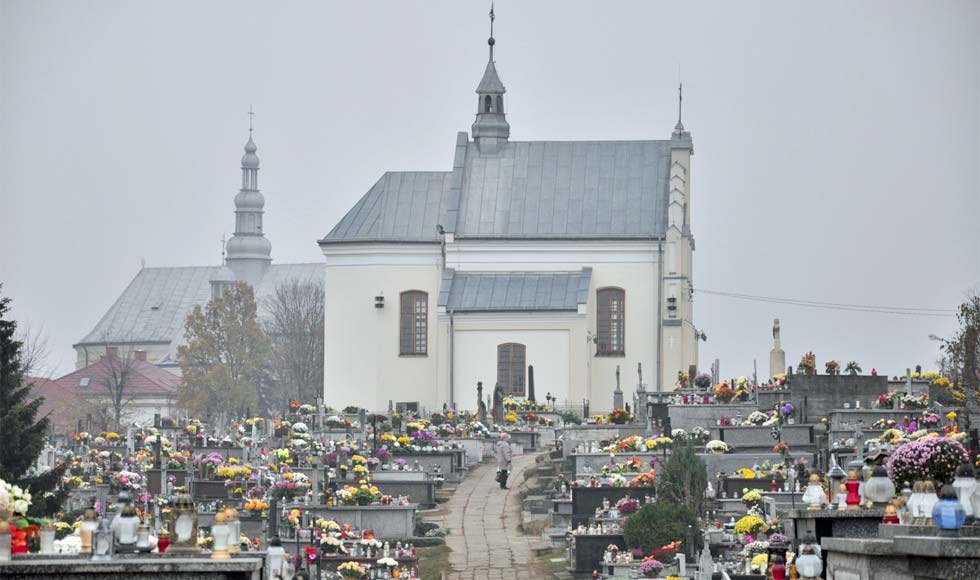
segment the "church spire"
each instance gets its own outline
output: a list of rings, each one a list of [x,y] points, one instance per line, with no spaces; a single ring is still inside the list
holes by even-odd
[[[260,280],[271,262],[271,243],[265,237],[263,231],[264,198],[258,187],[259,158],[256,154],[257,148],[252,137],[254,112],[250,106],[249,138],[244,148],[245,153],[241,160],[242,180],[241,189],[235,198],[236,214],[235,233],[226,245],[226,263],[234,272],[237,278],[254,284]]]
[[[683,135],[684,131],[684,127],[682,123],[682,83],[679,83],[678,92],[678,120],[675,126],[674,130],[674,134],[679,136]]]
[[[497,73],[494,61],[494,53],[495,39],[493,35],[494,11],[491,4],[490,16],[489,58],[484,74],[476,90],[478,97],[478,108],[475,122],[472,127],[472,134],[481,152],[494,153],[509,139],[509,125],[506,120],[504,109],[504,94],[506,90]]]

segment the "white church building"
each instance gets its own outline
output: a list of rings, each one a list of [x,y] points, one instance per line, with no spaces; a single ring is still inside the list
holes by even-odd
[[[470,134],[457,133],[452,168],[446,171],[386,172],[319,243],[326,260],[325,400],[333,404],[354,404],[377,410],[394,403],[418,403],[431,410],[447,404],[470,410],[477,407],[477,383],[482,381],[486,397],[498,383],[511,396],[526,396],[529,366],[533,366],[536,399],[542,402],[548,392],[561,404],[588,401],[594,413],[612,408],[616,367],[622,367],[624,391],[634,390],[637,365],[642,364],[647,390],[671,390],[679,373],[699,362],[692,306],[692,257],[694,245],[690,221],[692,139],[679,120],[669,139],[638,141],[512,141],[506,115],[506,91],[496,71],[491,36],[489,61],[479,85],[476,118]]]

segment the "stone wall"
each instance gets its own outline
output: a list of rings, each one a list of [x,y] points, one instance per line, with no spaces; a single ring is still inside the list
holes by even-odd
[[[845,408],[845,403],[853,409],[859,401],[861,408],[872,408],[879,395],[886,393],[889,389],[888,377],[864,375],[853,376],[847,375],[805,375],[795,374],[788,377],[787,388],[776,391],[759,391],[758,396],[759,408],[770,408],[781,401],[792,402],[796,408],[794,413],[797,423],[813,423],[828,415],[832,410]]]
[[[758,408],[755,403],[741,403],[743,404],[677,405],[669,405],[668,410],[672,429],[683,429],[689,431],[696,425],[707,429],[717,425],[719,419],[728,418],[733,418],[739,415],[746,417]]]
[[[835,552],[828,553],[826,577],[838,580],[915,580],[909,569],[907,559],[895,557],[880,557],[870,558],[864,555]]]
[[[711,438],[722,440],[738,449],[749,449],[753,448],[770,449],[778,443],[772,436],[770,427],[759,426],[739,426],[737,427],[715,427],[711,429]],[[782,428],[781,441],[786,442],[791,448],[802,447],[811,447],[816,443],[812,425],[784,425]]]

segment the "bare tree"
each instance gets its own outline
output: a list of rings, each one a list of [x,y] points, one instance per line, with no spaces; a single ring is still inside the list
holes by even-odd
[[[266,315],[264,322],[266,334],[273,340],[273,366],[279,388],[280,404],[291,398],[310,403],[316,395],[322,392],[324,363],[324,283],[319,280],[294,280],[277,285],[274,294],[264,300]]]
[[[50,352],[48,341],[40,330],[36,330],[27,325],[23,325],[22,329],[18,331],[17,340],[21,342],[20,370],[22,377],[50,378],[51,374],[47,367],[47,362]]]
[[[130,386],[137,362],[136,354],[132,349],[128,349],[121,354],[117,347],[110,346],[107,342],[105,346],[105,356],[99,364],[103,367],[105,374],[101,379],[99,386],[107,403],[106,407],[100,410],[97,403],[96,408],[97,414],[111,421],[113,428],[119,428],[134,398]]]
[[[943,352],[949,364],[951,379],[954,386],[966,394],[968,402],[975,406],[980,400],[980,290],[974,289],[960,306],[957,311],[957,318],[961,328],[953,337],[943,340]]]

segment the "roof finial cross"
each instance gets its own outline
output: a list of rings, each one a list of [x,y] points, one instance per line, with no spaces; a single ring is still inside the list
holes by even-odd
[[[489,58],[492,63],[493,60],[493,49],[495,42],[493,34],[493,26],[495,18],[493,1],[491,3],[491,8],[489,13],[490,23],[490,36],[488,40],[489,50]]]
[[[249,121],[249,128],[250,134],[252,133],[253,129],[253,118],[255,113],[254,112],[252,105],[250,103],[250,108],[248,114],[250,118]]]
[[[679,83],[678,94],[679,94],[678,115],[678,123],[681,124],[682,112],[682,83]]]
[[[491,6],[491,8],[489,13],[490,23],[490,37],[493,38],[493,25],[495,17],[494,10],[494,4],[492,1]]]

